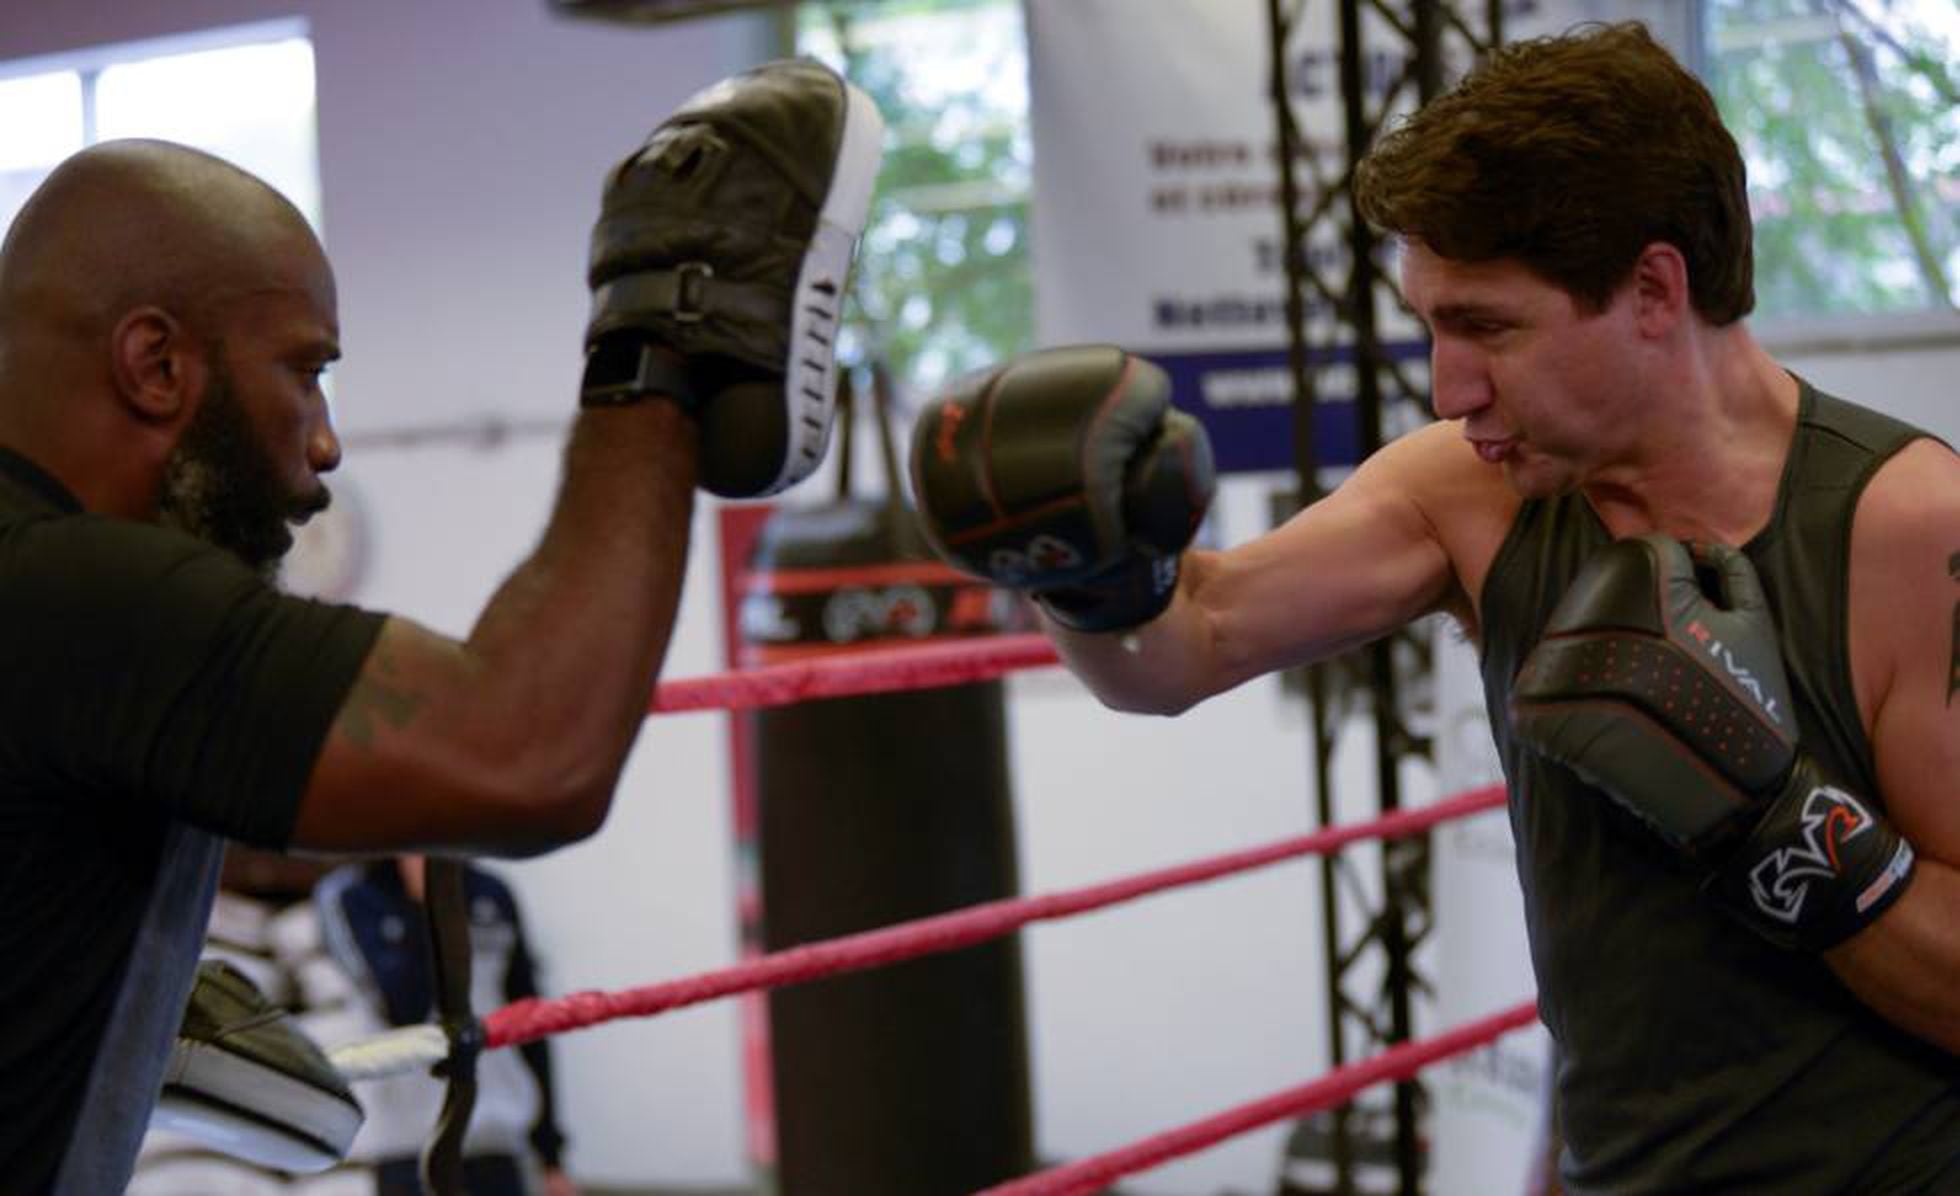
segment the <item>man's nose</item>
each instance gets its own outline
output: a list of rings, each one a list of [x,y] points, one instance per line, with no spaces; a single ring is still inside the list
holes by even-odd
[[[1432,404],[1437,418],[1447,420],[1465,418],[1490,403],[1491,387],[1482,354],[1473,347],[1449,337],[1439,337],[1431,342],[1431,380]]]
[[[315,473],[327,473],[337,468],[342,458],[342,446],[335,430],[330,412],[323,406],[309,438],[308,449],[309,462]]]

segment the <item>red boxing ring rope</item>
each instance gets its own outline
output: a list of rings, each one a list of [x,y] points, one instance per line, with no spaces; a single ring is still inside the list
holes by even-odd
[[[1362,1061],[1343,1066],[1311,1082],[1270,1095],[1108,1153],[1079,1160],[986,1189],[976,1196],[1081,1196],[1102,1190],[1110,1181],[1183,1156],[1270,1123],[1337,1105],[1361,1090],[1381,1082],[1406,1079],[1433,1062],[1460,1054],[1537,1020],[1536,1003],[1528,1001],[1428,1039],[1400,1044]]]
[[[1307,854],[1327,854],[1357,839],[1404,837],[1441,822],[1503,805],[1503,787],[1492,786],[1460,794],[1421,808],[1398,811],[1369,822],[1334,827],[1264,845],[1177,865],[1098,885],[1025,898],[1007,898],[904,923],[794,947],[701,975],[608,993],[588,991],[555,998],[529,998],[508,1005],[485,1016],[486,1049],[509,1046],[619,1018],[645,1016],[741,992],[798,983],[968,946],[999,937],[1031,922],[1073,916],[1171,888],[1198,883]]]
[[[1491,785],[1418,808],[1082,888],[1031,897],[1003,899],[887,927],[803,945],[703,974],[631,989],[521,1000],[483,1018],[484,1049],[514,1045],[624,1017],[650,1015],[743,992],[800,983],[972,945],[1008,934],[1032,922],[1074,916],[1177,887],[1208,881],[1304,855],[1326,855],[1360,839],[1402,837],[1505,804],[1504,788]],[[668,682],[658,687],[650,713],[765,707],[825,698],[972,683],[1058,662],[1057,654],[1045,636],[1030,634],[896,647]],[[1310,1081],[1112,1151],[997,1185],[976,1196],[1086,1196],[1119,1179],[1272,1122],[1336,1105],[1375,1083],[1408,1078],[1430,1064],[1467,1051],[1536,1020],[1535,1003],[1527,1002],[1427,1039],[1399,1045]]]
[[[794,662],[664,682],[657,687],[651,714],[703,710],[733,710],[798,703],[805,700],[957,685],[995,679],[1007,673],[1056,664],[1060,658],[1046,636],[1033,633],[934,641],[916,645],[868,649],[833,658]]]

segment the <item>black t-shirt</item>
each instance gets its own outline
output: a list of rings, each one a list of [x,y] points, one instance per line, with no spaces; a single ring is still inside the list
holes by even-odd
[[[228,553],[158,526],[85,513],[59,484],[27,460],[0,448],[0,961],[0,1186],[12,1193],[51,1187],[72,1138],[149,1106],[188,987],[218,859],[213,835],[279,848],[291,834],[303,790],[331,722],[380,630],[379,614],[282,595]],[[110,1175],[143,1131],[140,1125],[75,1146],[74,1154],[106,1154]],[[83,1185],[73,1164],[62,1171],[64,1188]]]

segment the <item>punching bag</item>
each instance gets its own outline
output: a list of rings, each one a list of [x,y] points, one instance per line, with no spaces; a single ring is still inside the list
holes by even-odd
[[[963,950],[773,991],[768,998],[769,1069],[773,1084],[777,1174],[781,1196],[961,1196],[1034,1169],[1022,973],[1018,938],[1009,937]],[[1001,682],[808,702],[754,713],[761,945],[774,951],[1013,895],[1018,887]],[[779,509],[764,523],[749,562],[741,599],[741,652],[748,666],[948,636],[992,633],[1015,624],[1018,600],[957,574],[932,558],[907,507],[894,501],[841,499],[818,507]]]

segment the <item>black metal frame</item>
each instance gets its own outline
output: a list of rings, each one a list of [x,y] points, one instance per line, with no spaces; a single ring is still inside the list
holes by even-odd
[[[1378,319],[1382,302],[1403,303],[1393,281],[1380,269],[1378,237],[1356,213],[1348,184],[1356,167],[1388,120],[1442,91],[1451,44],[1467,49],[1466,62],[1502,43],[1503,0],[1483,0],[1481,32],[1447,0],[1335,0],[1345,155],[1343,171],[1332,179],[1304,143],[1294,114],[1293,61],[1306,0],[1268,0],[1272,98],[1278,135],[1290,370],[1294,393],[1297,500],[1302,507],[1320,497],[1322,454],[1314,442],[1315,381],[1309,363],[1334,351],[1352,361],[1361,457],[1384,443],[1385,414],[1400,406],[1427,411],[1427,384],[1388,354]],[[1412,1036],[1412,999],[1428,987],[1413,958],[1430,929],[1429,839],[1420,835],[1382,845],[1378,882],[1370,885],[1353,859],[1334,856],[1323,861],[1321,885],[1329,1037],[1333,1065]],[[1425,638],[1408,633],[1388,638],[1354,655],[1308,669],[1317,817],[1324,826],[1334,822],[1332,764],[1341,728],[1356,713],[1372,722],[1379,809],[1385,813],[1402,805],[1401,762],[1429,756],[1430,742],[1411,730],[1411,682],[1427,683],[1430,658]],[[1350,1103],[1296,1132],[1331,1164],[1331,1188],[1282,1186],[1282,1193],[1354,1193],[1364,1156],[1393,1161],[1397,1190],[1405,1196],[1420,1192],[1425,1164],[1421,1123],[1427,1101],[1419,1081],[1398,1083],[1389,1111]],[[1345,278],[1315,264],[1308,252],[1310,239],[1323,228],[1337,232],[1345,248]],[[1371,37],[1402,53],[1399,69],[1370,95]],[[1325,344],[1312,344],[1304,312],[1311,291],[1336,315]],[[1312,189],[1304,194],[1297,175],[1304,162]],[[1371,1127],[1393,1120],[1388,1141]]]

